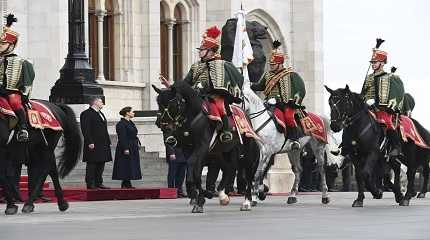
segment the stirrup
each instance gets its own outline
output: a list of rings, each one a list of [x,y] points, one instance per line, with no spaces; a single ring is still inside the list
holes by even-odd
[[[233,138],[233,136],[231,132],[227,131],[223,131],[220,135],[220,137],[219,137],[221,142],[223,142],[223,143],[231,141]]]
[[[301,146],[299,142],[294,140],[291,140],[290,146],[291,150],[299,150]]]
[[[29,141],[29,134],[27,130],[26,129],[22,129],[20,130],[19,130],[16,137],[18,142],[25,142]]]

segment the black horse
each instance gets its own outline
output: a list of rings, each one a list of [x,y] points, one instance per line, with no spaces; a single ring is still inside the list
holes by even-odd
[[[358,189],[358,197],[353,203],[352,207],[362,207],[364,196],[364,184],[375,198],[382,198],[382,190],[377,187],[378,185],[377,181],[381,178],[381,172],[383,173],[387,150],[384,146],[385,138],[384,130],[369,113],[369,107],[365,102],[362,96],[356,93],[350,91],[349,87],[342,89],[333,90],[325,86],[325,87],[330,94],[329,103],[331,111],[331,127],[333,131],[337,132],[343,129],[343,144],[352,147],[354,154],[353,161]],[[429,149],[421,148],[411,141],[402,143],[402,149],[404,156],[400,161],[408,167],[407,173],[408,183],[407,191],[404,197],[400,190],[400,182],[399,178],[400,168],[399,159],[388,159],[388,163],[393,169],[395,173],[395,182],[392,189],[395,195],[396,201],[402,206],[408,206],[411,198],[415,195],[414,182],[416,170],[418,163],[428,159],[430,153]],[[416,127],[419,133],[427,144],[430,143],[430,133],[420,125],[417,121],[413,120]]]
[[[18,191],[14,183],[11,178],[6,176],[7,169],[11,166],[17,165],[13,161],[26,163],[28,167],[29,177],[29,198],[22,209],[23,213],[29,213],[34,211],[34,201],[38,198],[41,188],[43,182],[49,174],[53,182],[58,203],[59,211],[66,211],[69,206],[67,202],[64,198],[62,189],[59,181],[59,177],[63,178],[68,175],[75,166],[80,156],[82,142],[79,129],[74,112],[71,108],[63,104],[55,104],[41,100],[37,100],[37,102],[44,104],[54,115],[60,123],[63,131],[56,131],[47,128],[43,130],[32,128],[28,129],[30,138],[28,142],[22,143],[15,141],[15,136],[12,137],[12,141],[8,144],[9,136],[12,132],[9,126],[9,118],[5,116],[1,116],[0,121],[0,147],[1,169],[5,169],[0,175],[0,179],[3,184],[7,205],[5,213],[9,215],[16,214],[18,208],[14,201],[17,197]],[[58,171],[54,151],[62,135],[64,138],[64,150],[59,160]]]
[[[259,154],[258,147],[255,147],[253,139],[243,137],[244,145],[240,146],[239,138],[236,135],[230,143],[224,144],[217,142],[211,147],[211,139],[218,139],[213,137],[217,130],[217,124],[209,119],[202,107],[204,101],[201,96],[186,83],[182,81],[176,81],[170,88],[161,90],[153,85],[154,90],[158,93],[157,102],[159,106],[160,113],[157,124],[164,133],[165,143],[172,146],[179,145],[191,146],[192,151],[191,155],[187,160],[187,171],[186,184],[188,197],[196,200],[192,210],[193,213],[202,213],[206,197],[210,198],[207,192],[202,189],[201,182],[201,175],[206,156],[211,148],[211,152],[216,152],[223,156],[218,160],[223,162],[223,176],[225,185],[232,182],[233,172],[236,169],[232,166],[246,166],[246,176],[248,184],[246,197],[247,201],[251,201],[252,180]],[[242,147],[244,148],[246,153],[241,162],[237,164]],[[247,204],[242,206],[241,210],[250,210]]]
[[[261,77],[264,72],[266,64],[266,57],[263,48],[263,46],[260,40],[267,39],[269,35],[266,27],[262,25],[256,21],[246,21],[246,26],[247,32],[253,51],[254,60],[247,66],[248,71],[251,82],[255,82],[259,81]],[[222,29],[221,46],[221,55],[223,60],[230,61],[232,60],[236,30],[237,21],[236,17],[228,20]]]

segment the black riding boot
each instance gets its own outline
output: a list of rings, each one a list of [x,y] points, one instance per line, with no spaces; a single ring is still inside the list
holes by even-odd
[[[233,136],[230,129],[229,125],[228,116],[226,115],[225,114],[222,118],[222,122],[223,124],[222,129],[222,133],[220,135],[220,141],[223,142],[228,142],[232,140]]]
[[[299,133],[297,127],[287,127],[286,130],[286,138],[290,140],[291,142],[291,146],[290,144],[291,149],[300,149],[300,143],[298,141],[299,137]]]
[[[399,135],[397,131],[393,130],[387,130],[387,136],[389,140],[390,151],[388,155],[389,155],[390,158],[399,158],[403,157],[403,154],[401,148],[401,140]]]
[[[17,141],[20,142],[27,142],[29,139],[29,134],[27,128],[28,130],[27,119],[25,115],[26,115],[24,109],[19,109],[14,111],[18,118],[18,126],[19,130],[16,136],[17,136]]]

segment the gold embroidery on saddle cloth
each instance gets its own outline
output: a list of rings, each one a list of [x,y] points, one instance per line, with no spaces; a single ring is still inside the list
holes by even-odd
[[[29,122],[32,127],[42,129],[44,128],[42,123],[41,118],[38,111],[32,110],[28,109],[30,110],[27,110],[28,114],[28,118]]]
[[[311,133],[316,130],[318,130],[318,127],[313,120],[300,109],[298,111],[298,117],[299,115],[301,125],[305,134],[307,135]]]

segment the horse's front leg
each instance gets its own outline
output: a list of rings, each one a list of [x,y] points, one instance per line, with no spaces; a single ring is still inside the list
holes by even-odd
[[[325,146],[321,144],[317,144],[314,151],[317,162],[317,167],[319,171],[320,175],[320,183],[322,195],[322,201],[321,199],[322,204],[328,204],[330,201],[327,184],[326,181],[325,160],[325,152],[324,150]]]
[[[201,179],[203,166],[203,160],[207,155],[208,147],[209,143],[205,144],[203,140],[203,144],[195,145],[194,151],[191,155],[188,160],[189,166],[189,170],[192,174],[190,181],[193,183],[194,189],[190,198],[197,200],[193,205],[192,213],[204,213],[203,207],[205,203],[205,192],[202,187],[202,183]]]
[[[401,165],[396,161],[392,161],[391,160],[390,165],[394,172],[394,184],[391,184],[392,192],[394,193],[396,202],[399,203],[403,200],[404,197],[401,191],[400,184],[400,177]],[[391,180],[386,180],[390,183],[391,183]]]
[[[14,215],[18,212],[18,207],[15,203],[14,196],[13,198],[13,194],[16,190],[17,192],[15,184],[12,183],[11,179],[6,176],[6,174],[2,175],[0,175],[0,184],[3,188],[3,193],[6,203],[5,215]]]
[[[301,174],[303,170],[300,159],[300,151],[296,150],[292,150],[294,151],[288,152],[288,157],[292,166],[292,169],[295,175],[295,179],[292,188],[290,192],[290,195],[287,200],[287,204],[292,204],[297,203],[297,199],[296,195],[298,192],[298,187],[300,183]]]
[[[376,173],[375,169],[377,169],[378,165],[379,158],[379,154],[378,150],[374,150],[376,151],[372,151],[365,157],[364,161],[364,165],[363,168],[361,172],[364,182],[365,180],[365,185],[371,193],[375,199],[381,199],[383,195],[383,191],[382,190],[377,188],[376,185],[376,179],[375,177],[379,174],[374,174]]]
[[[407,173],[407,182],[408,180],[407,187],[407,191],[404,198],[403,199],[400,203],[400,206],[409,206],[409,202],[411,198],[415,197],[416,194],[415,189],[415,182],[416,168],[417,170],[416,163],[416,148],[414,147],[408,147],[411,145],[408,145],[407,153],[405,155],[408,159]]]
[[[364,192],[364,182],[363,178],[361,174],[361,167],[359,162],[354,162],[354,164],[355,176],[358,190],[358,194],[357,198],[353,201],[352,207],[363,207],[363,201],[365,197]]]

